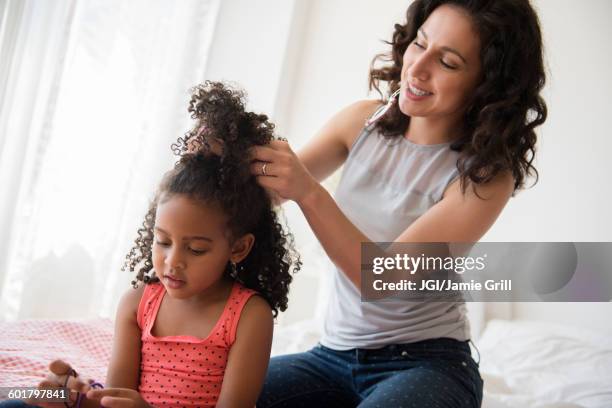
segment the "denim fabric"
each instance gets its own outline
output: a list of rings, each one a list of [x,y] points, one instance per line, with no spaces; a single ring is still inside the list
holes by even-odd
[[[418,408],[455,407],[481,407],[483,384],[477,365],[472,358],[468,342],[445,338],[441,338],[406,344],[390,345],[380,349],[356,349],[338,351],[319,345],[307,352],[276,357],[271,359],[263,389],[257,404],[257,408],[300,407],[378,407],[385,408],[414,407]]]
[[[0,401],[0,408],[34,408],[37,406],[29,405],[21,400],[6,400],[4,401]]]

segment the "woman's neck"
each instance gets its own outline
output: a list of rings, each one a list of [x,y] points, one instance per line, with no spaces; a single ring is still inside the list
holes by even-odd
[[[429,145],[441,144],[450,142],[458,137],[460,128],[457,123],[433,117],[411,117],[409,125],[404,135],[406,139],[416,144]]]

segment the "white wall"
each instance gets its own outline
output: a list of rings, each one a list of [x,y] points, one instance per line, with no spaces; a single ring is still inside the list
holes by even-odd
[[[539,10],[543,30],[549,69],[548,84],[544,93],[549,109],[549,118],[541,130],[540,149],[537,166],[540,170],[541,180],[533,189],[520,194],[513,200],[488,238],[492,240],[541,241],[612,241],[612,182],[608,179],[612,173],[612,162],[609,156],[612,146],[609,118],[612,113],[612,79],[609,74],[612,63],[612,53],[608,42],[612,35],[609,19],[612,15],[612,2],[605,0],[592,0],[580,3],[568,0],[539,0],[535,2]],[[512,318],[546,320],[612,332],[612,303],[517,303],[512,306]]]
[[[609,118],[612,113],[612,80],[609,73],[612,61],[609,43],[612,33],[609,20],[612,15],[612,2],[605,0],[591,0],[584,2],[565,0],[537,0],[535,4],[539,10],[549,68],[548,82],[544,93],[549,109],[549,119],[540,129],[539,150],[536,166],[540,172],[540,181],[533,189],[522,192],[513,199],[485,239],[493,241],[612,241],[612,213],[609,208],[612,197],[612,183],[608,178],[612,173],[612,162],[609,157],[612,146]]]
[[[218,16],[204,79],[229,81],[234,82],[248,92],[248,107],[253,110],[265,113],[274,117],[282,80],[289,80],[288,75],[291,63],[285,60],[295,54],[290,50],[292,37],[299,34],[301,17],[307,8],[307,2],[298,0],[260,0],[256,1],[238,0],[227,0],[221,2]]]

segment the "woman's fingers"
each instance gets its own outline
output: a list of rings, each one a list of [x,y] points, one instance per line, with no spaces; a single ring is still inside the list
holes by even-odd
[[[274,148],[269,145],[264,146],[256,146],[249,149],[249,152],[251,156],[251,160],[256,161],[272,161],[276,156],[278,152]]]
[[[250,154],[252,160],[267,161],[272,161],[276,158],[279,153],[284,153],[292,151],[287,141],[274,140],[266,145],[260,146],[255,146],[249,149]]]
[[[279,199],[281,200],[286,198],[278,193],[278,191],[283,189],[284,183],[280,178],[274,177],[259,176],[256,177],[257,183],[273,194],[272,199],[276,198],[277,202]]]
[[[264,146],[258,146],[251,149],[252,155],[252,162],[250,166],[250,170],[251,174],[255,175],[258,183],[272,193],[276,197],[274,202],[282,202],[282,200],[292,200],[298,202],[309,193],[317,183],[300,161],[298,157],[291,149],[287,141],[275,140]]]
[[[294,155],[288,143],[283,140],[274,140],[264,146],[256,146],[249,149],[252,163],[250,169],[251,173],[257,176],[277,176],[280,168],[289,166]]]
[[[275,167],[272,162],[254,161],[250,166],[250,173],[256,176],[275,177],[274,168]]]

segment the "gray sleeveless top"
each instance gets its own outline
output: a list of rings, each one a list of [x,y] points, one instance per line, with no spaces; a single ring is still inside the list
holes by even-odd
[[[458,153],[450,149],[450,143],[431,145],[419,145],[402,138],[390,140],[383,138],[373,126],[363,129],[351,148],[335,196],[336,201],[343,212],[370,240],[377,242],[391,242],[414,221],[442,198],[443,191],[459,175],[456,165]],[[446,337],[463,341],[468,340],[470,331],[464,303],[398,301],[362,302],[360,292],[339,268],[333,267],[332,287],[321,342],[324,346],[338,350],[357,348],[379,348],[391,344],[409,343],[428,339]]]

